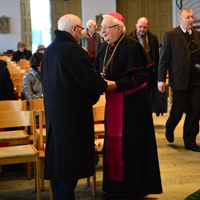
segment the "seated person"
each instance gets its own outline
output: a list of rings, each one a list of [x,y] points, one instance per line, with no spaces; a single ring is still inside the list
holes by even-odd
[[[19,43],[18,41],[17,49],[18,47],[18,51],[14,52],[13,56],[12,61],[20,61],[20,59],[24,59],[29,60],[32,55],[31,51],[27,50],[25,47],[25,43],[21,41]]]
[[[36,52],[39,52],[44,54],[45,50],[46,49],[44,45],[40,44],[42,45],[39,45]]]
[[[16,100],[16,96],[14,92],[14,88],[12,80],[11,80],[9,71],[7,67],[7,62],[3,61],[4,60],[0,60],[0,101],[3,100]]]
[[[40,75],[40,71],[41,63],[43,56],[43,54],[39,52],[35,52],[37,53],[34,53],[30,60],[30,73],[26,74],[23,78],[23,84],[22,91],[24,94],[24,96],[27,101],[28,105],[27,106],[28,111],[29,109],[29,103],[30,99],[33,100],[43,98],[42,85],[41,86]]]

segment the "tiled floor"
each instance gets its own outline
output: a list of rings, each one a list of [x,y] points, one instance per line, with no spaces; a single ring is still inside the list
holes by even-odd
[[[153,114],[158,150],[158,152],[161,174],[163,189],[163,194],[157,195],[150,195],[145,198],[147,200],[184,200],[187,196],[196,191],[200,189],[200,153],[195,152],[184,149],[184,146],[182,136],[182,129],[184,120],[184,116],[175,131],[175,140],[173,144],[170,144],[166,141],[164,131],[165,133],[165,124],[168,114],[163,115],[158,117],[154,114]],[[6,174],[0,173],[0,200],[14,199],[27,200],[36,199],[36,191],[34,191],[34,179],[27,180],[25,171],[20,173]],[[86,186],[86,179],[79,180],[78,184],[75,191],[76,199],[79,200],[100,200],[103,193],[101,188],[102,182],[102,157],[100,157],[100,161],[97,167],[97,196],[96,198],[92,196],[92,190],[91,186]],[[48,200],[48,181],[45,184],[45,191],[42,191],[42,200]],[[200,137],[199,135],[196,142],[200,145]]]

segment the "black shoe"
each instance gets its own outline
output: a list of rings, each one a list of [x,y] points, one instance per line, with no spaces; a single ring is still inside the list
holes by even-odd
[[[166,129],[165,135],[167,140],[169,141],[167,142],[173,143],[174,141],[174,133]]]
[[[200,147],[198,145],[194,144],[190,145],[186,145],[185,148],[185,149],[190,150],[197,152],[200,152]]]
[[[104,194],[100,197],[103,199],[107,199],[114,200],[118,198],[110,194],[106,193],[107,194]]]

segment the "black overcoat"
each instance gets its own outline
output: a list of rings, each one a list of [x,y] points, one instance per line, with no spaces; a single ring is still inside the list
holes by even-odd
[[[7,63],[5,61],[1,60],[0,61],[0,100],[16,100],[16,97],[14,91],[14,87],[12,81],[10,77],[10,75],[9,71],[7,67]]]
[[[107,133],[105,134],[104,147],[103,179],[103,191],[107,192],[116,196],[123,198],[130,198],[130,199],[153,193],[155,194],[162,193],[162,189],[160,175],[157,153],[157,149],[150,105],[150,104],[146,87],[145,87],[137,91],[127,95],[124,95],[123,100],[123,135],[122,152],[124,180],[123,182],[108,180],[106,159],[107,139]],[[125,36],[120,43],[117,48],[105,76],[106,79],[115,81],[117,85],[117,92],[123,92],[129,89],[134,88],[146,82],[148,74],[151,69],[147,67],[148,62],[143,48],[138,41],[129,37]],[[94,64],[97,71],[102,72],[102,63],[108,43],[104,42],[100,49]]]
[[[99,95],[103,93],[107,88],[107,84],[101,77],[96,74],[94,69],[90,62],[88,55],[69,33],[57,30],[55,32],[56,38],[52,43],[45,51],[41,67],[41,80],[44,98],[46,123],[47,141],[45,156],[45,179],[59,181],[69,181],[91,176],[94,172],[94,129],[92,109],[92,105],[97,102]]]

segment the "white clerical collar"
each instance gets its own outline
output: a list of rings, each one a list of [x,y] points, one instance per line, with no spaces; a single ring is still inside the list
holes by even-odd
[[[189,35],[193,34],[192,33],[192,30],[190,28],[188,31]],[[180,27],[185,34],[186,32],[186,30],[184,29],[180,26]]]

